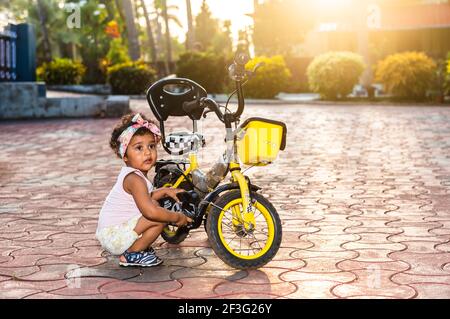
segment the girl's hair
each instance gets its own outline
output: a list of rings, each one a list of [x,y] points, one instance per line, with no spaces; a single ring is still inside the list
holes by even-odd
[[[117,140],[122,133],[126,129],[133,124],[132,120],[136,113],[131,113],[122,117],[120,121],[115,127],[112,132],[110,142],[110,146],[116,155],[121,158],[119,151],[120,146],[120,142]],[[134,135],[142,136],[146,134],[153,134],[146,128],[143,127],[138,129]],[[150,120],[140,113],[143,119],[147,121],[156,125],[155,121]]]

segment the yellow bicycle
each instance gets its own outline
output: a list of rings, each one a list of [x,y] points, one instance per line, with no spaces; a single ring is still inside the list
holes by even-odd
[[[244,69],[249,57],[243,54],[238,54],[229,69],[230,77],[236,82],[236,89],[231,96],[237,93],[238,105],[236,112],[231,112],[228,108],[229,99],[226,106],[222,106],[207,96],[206,90],[194,81],[182,78],[172,78],[160,80],[152,85],[147,92],[147,100],[154,115],[159,120],[162,135],[163,147],[168,154],[185,156],[183,160],[159,160],[156,165],[154,183],[155,187],[170,187],[183,189],[194,195],[183,202],[184,209],[170,199],[159,201],[166,209],[181,210],[190,214],[194,221],[191,225],[179,228],[169,225],[164,229],[162,236],[168,243],[177,244],[185,240],[190,230],[198,228],[204,223],[210,244],[215,253],[227,264],[237,269],[255,269],[267,264],[276,254],[281,244],[282,236],[282,227],[278,213],[271,203],[258,192],[261,188],[252,184],[249,178],[242,173],[241,165],[263,166],[272,163],[276,158],[279,150],[285,150],[287,129],[284,123],[262,118],[250,118],[239,125],[241,115],[244,109],[243,86],[256,71],[257,67],[252,72]],[[212,111],[225,126],[226,132],[226,150],[212,169],[205,173],[199,168],[197,153],[200,148],[205,146],[205,138],[197,131],[197,121]],[[166,134],[164,124],[170,116],[187,116],[194,122],[192,132],[177,132]],[[221,183],[230,172],[230,183]]]

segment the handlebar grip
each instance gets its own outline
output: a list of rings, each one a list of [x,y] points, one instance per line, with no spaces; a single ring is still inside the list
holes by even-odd
[[[200,106],[198,101],[196,100],[188,102],[184,102],[182,107],[185,112],[189,114],[196,111],[204,108]]]
[[[234,59],[234,62],[237,64],[241,66],[245,66],[248,62],[250,60],[248,55],[246,53],[240,52],[242,53],[237,53]]]
[[[204,103],[208,109],[209,108],[212,112],[213,110],[221,122],[224,122],[224,115],[220,110],[219,105],[213,100],[209,98],[204,99]]]

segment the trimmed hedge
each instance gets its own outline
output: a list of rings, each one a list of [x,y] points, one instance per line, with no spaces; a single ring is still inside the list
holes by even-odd
[[[123,45],[121,38],[117,38],[112,41],[111,42],[109,50],[106,56],[106,58],[107,62],[111,65],[115,65],[124,63],[131,62],[131,61],[128,55],[127,49],[125,45]]]
[[[282,56],[278,55],[279,56],[267,57],[264,56],[256,57],[246,65],[247,70],[252,70],[259,62],[264,62],[263,66],[259,68],[255,76],[248,81],[244,88],[245,97],[260,98],[264,98],[268,99],[273,98],[279,93],[288,89],[290,78],[291,80],[291,73],[287,67],[285,62]]]
[[[84,65],[79,62],[68,59],[61,59],[57,58],[50,62],[42,64],[41,66],[37,68],[37,77],[39,81],[43,81],[50,85],[65,85],[80,84],[85,73],[86,69]]]
[[[203,86],[208,93],[221,93],[224,91],[228,75],[227,68],[227,58],[223,55],[210,52],[187,52],[182,54],[176,64],[176,72],[178,77],[187,78],[196,82]]]
[[[362,56],[351,52],[330,52],[317,56],[308,67],[307,72],[309,85],[311,90],[320,94],[322,98],[334,100],[338,98],[344,98],[351,93],[354,87],[358,82],[365,68]]]
[[[426,98],[427,91],[432,88],[435,79],[437,68],[436,63],[424,53],[420,52],[405,52],[391,55],[379,62],[376,68],[376,73],[375,77],[376,81],[384,84],[386,91],[395,96],[404,99],[422,100]]]
[[[108,82],[111,86],[113,93],[116,94],[137,95],[145,93],[149,87],[154,81],[156,76],[156,72],[141,61],[136,62],[129,62],[115,65],[108,68]]]
[[[450,51],[447,55],[447,59],[446,64],[447,62],[446,74],[445,93],[445,94],[450,95]]]
[[[292,75],[292,78],[289,85],[287,89],[282,91],[289,93],[308,93],[310,92],[307,75],[307,69],[310,63],[312,62],[313,58],[305,57],[300,57],[286,56],[285,58],[286,64]]]

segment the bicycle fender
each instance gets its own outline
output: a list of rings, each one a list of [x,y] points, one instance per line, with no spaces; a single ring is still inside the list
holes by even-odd
[[[199,213],[202,217],[206,212],[206,210],[210,203],[214,201],[220,194],[226,191],[237,189],[240,189],[239,184],[235,182],[236,183],[231,183],[222,185],[218,187],[212,192],[207,195],[201,202],[199,206]],[[261,190],[261,187],[251,184],[251,191],[255,192]]]

